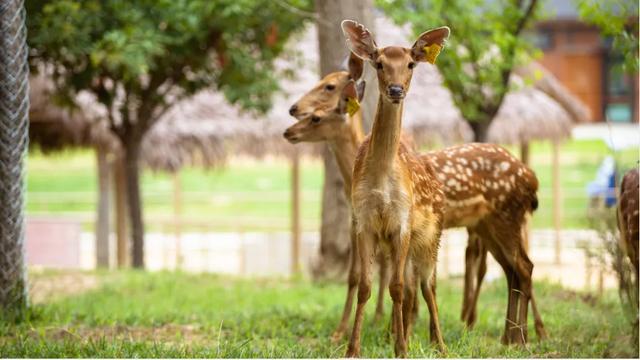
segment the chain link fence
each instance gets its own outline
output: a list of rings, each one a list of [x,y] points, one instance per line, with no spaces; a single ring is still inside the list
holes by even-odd
[[[2,309],[0,319],[17,320],[23,317],[28,304],[24,243],[25,236],[24,207],[24,176],[23,165],[28,139],[28,110],[29,106],[28,93],[28,51],[26,43],[26,16],[23,0],[5,0],[0,3],[0,305]]]

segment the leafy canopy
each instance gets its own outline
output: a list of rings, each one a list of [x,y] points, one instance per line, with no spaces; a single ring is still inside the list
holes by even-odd
[[[26,2],[28,14],[27,21],[32,64],[45,63],[55,68],[55,80],[61,94],[71,99],[80,90],[93,91],[104,104],[113,106],[118,88],[133,97],[129,106],[145,107],[145,112],[169,103],[168,94],[183,96],[208,87],[218,88],[224,92],[229,100],[246,108],[266,111],[270,106],[272,93],[278,88],[272,62],[282,50],[287,37],[303,25],[301,16],[287,10],[275,2],[268,0],[82,0],[31,0]],[[303,9],[310,9],[310,0],[288,0],[291,5]]]
[[[439,57],[437,64],[443,76],[445,85],[450,89],[455,103],[466,120],[470,122],[489,122],[497,112],[508,89],[508,78],[513,67],[532,54],[532,48],[520,33],[526,24],[535,14],[535,1],[498,0],[494,1],[476,0],[377,0],[377,4],[398,24],[410,24],[416,36],[426,30],[437,26],[446,25],[452,29],[452,36],[448,39],[446,56]]]
[[[638,50],[639,52],[638,33],[638,0],[609,0],[605,1],[593,0],[576,0],[580,15],[586,22],[593,24],[600,28],[603,35],[613,37],[613,49],[624,57],[623,70],[629,73],[638,73],[639,67]]]

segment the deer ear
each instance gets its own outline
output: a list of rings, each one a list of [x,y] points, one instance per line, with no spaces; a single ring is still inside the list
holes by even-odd
[[[347,43],[348,48],[357,56],[364,60],[373,60],[377,49],[377,47],[372,35],[369,30],[362,25],[352,20],[342,20],[341,27]]]
[[[360,106],[358,99],[358,94],[356,84],[353,80],[350,80],[345,86],[342,90],[337,110],[341,114],[348,113],[351,117],[359,110]]]
[[[412,57],[415,61],[428,62],[434,64],[437,57],[449,36],[451,30],[446,26],[445,26],[427,31],[420,35],[412,47],[411,52]]]
[[[359,80],[363,73],[364,63],[362,59],[350,51],[349,55],[348,64],[348,68],[349,74],[351,79],[355,81]]]

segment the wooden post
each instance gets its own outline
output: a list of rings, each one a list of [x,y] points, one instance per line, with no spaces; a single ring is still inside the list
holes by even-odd
[[[110,175],[107,148],[102,146],[95,146],[97,172],[98,178],[98,196],[96,210],[95,235],[96,257],[96,267],[101,268],[108,268],[110,264],[110,250],[109,234],[110,232],[109,219]]]
[[[291,255],[292,259],[291,269],[292,275],[298,274],[300,271],[300,243],[301,239],[300,220],[300,162],[298,150],[294,148],[291,160],[291,189],[292,195],[291,212],[292,242],[291,247],[292,251]]]
[[[529,142],[522,142],[520,145],[520,154],[521,160],[525,165],[529,166],[530,162],[530,151]],[[523,236],[524,247],[527,253],[529,253],[530,245],[529,238],[530,240],[530,222],[531,224],[530,218],[525,219],[525,225],[523,231],[522,238]]]
[[[530,153],[529,142],[524,142],[520,144],[521,161],[528,166],[530,162]]]
[[[559,155],[560,145],[558,141],[552,141],[552,186],[553,208],[553,220],[555,235],[555,264],[561,264],[561,233],[560,235],[561,228],[562,206],[562,196],[560,188],[560,153]]]
[[[182,202],[181,179],[179,170],[173,173],[173,192],[174,222],[175,246],[175,269],[177,270],[181,268],[182,264],[181,237],[181,222],[182,206]]]
[[[117,267],[122,268],[128,266],[128,255],[129,251],[128,246],[127,223],[126,186],[126,180],[124,170],[124,162],[121,154],[118,155],[113,163],[114,170],[113,172],[115,202],[114,212],[117,249]]]

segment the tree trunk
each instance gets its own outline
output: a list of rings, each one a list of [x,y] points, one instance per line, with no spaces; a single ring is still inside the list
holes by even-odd
[[[484,143],[488,141],[488,135],[489,129],[491,122],[486,120],[480,120],[478,121],[469,121],[469,125],[470,125],[474,135],[473,142],[479,142]]]
[[[295,148],[291,157],[291,205],[291,217],[292,238],[291,257],[292,261],[291,266],[291,274],[295,276],[300,273],[300,252],[301,242],[300,205],[301,201],[300,190],[300,156],[297,148]]]
[[[124,160],[124,156],[123,152],[120,152],[113,163],[113,168],[114,197],[115,204],[114,209],[115,226],[117,249],[117,265],[121,268],[128,266],[129,262],[128,261],[129,243],[127,233],[127,219],[126,180]]]
[[[142,207],[140,193],[139,162],[140,140],[133,138],[127,138],[124,145],[125,151],[125,170],[127,193],[128,204],[130,219],[132,247],[132,266],[135,268],[144,268],[144,229],[142,217]]]
[[[26,33],[24,4],[22,0],[5,0],[0,7],[0,320],[17,321],[24,319],[28,305],[27,280],[25,261],[24,179],[23,159],[26,153],[28,140],[28,83],[29,71],[27,61]]]
[[[109,240],[110,227],[109,220],[109,212],[110,208],[109,204],[110,192],[110,166],[107,157],[107,148],[100,146],[96,146],[95,150],[97,159],[98,187],[99,188],[95,230],[96,246],[96,263],[97,267],[108,268],[110,264],[109,258],[110,253]]]
[[[344,182],[340,174],[333,155],[326,146],[323,153],[325,170],[322,203],[322,224],[320,234],[320,257],[313,267],[312,271],[315,278],[338,277],[343,277],[348,266],[350,245],[350,212],[347,199],[344,194]],[[315,5],[319,18],[317,22],[320,57],[320,71],[322,76],[340,69],[349,53],[339,24],[344,19],[351,19],[361,22],[374,32],[374,22],[372,0],[354,0],[350,1],[332,0],[316,0]]]

